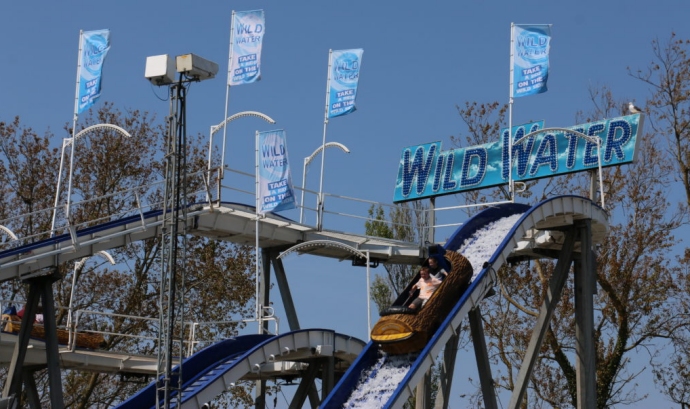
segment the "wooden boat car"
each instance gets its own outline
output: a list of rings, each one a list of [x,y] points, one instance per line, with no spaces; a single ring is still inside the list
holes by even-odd
[[[75,334],[76,336],[76,346],[82,348],[97,349],[105,345],[105,340],[102,334],[87,332],[79,332]],[[1,314],[2,321],[5,322],[4,331],[10,333],[18,333],[21,326],[21,318],[16,315]],[[43,325],[35,323],[32,328],[31,337],[41,339],[45,339],[45,329]],[[58,343],[68,345],[69,333],[67,330],[57,328],[57,333]]]
[[[445,251],[444,257],[446,262],[450,265],[447,276],[428,300],[426,304],[417,311],[406,307],[415,297],[409,297],[409,292],[412,287],[420,278],[419,272],[390,308],[382,312],[380,319],[373,328],[371,334],[372,341],[379,343],[382,350],[390,354],[400,354],[421,351],[469,286],[473,271],[471,264],[465,257],[454,251]]]

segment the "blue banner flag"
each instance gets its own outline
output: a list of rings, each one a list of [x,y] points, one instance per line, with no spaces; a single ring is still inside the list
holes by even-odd
[[[511,56],[512,62],[511,97],[519,97],[542,93],[547,91],[547,83],[549,67],[549,56],[551,33],[551,25],[514,25],[511,41],[512,45]]]
[[[75,112],[79,114],[90,107],[100,97],[101,89],[101,82],[103,62],[110,48],[108,29],[94,31],[82,32],[80,42],[79,69],[79,79],[77,100]]]
[[[295,208],[295,199],[289,164],[286,140],[286,134],[284,130],[259,132],[257,145],[258,149],[258,159],[259,213],[273,212],[291,209]]]
[[[349,50],[342,50],[332,51],[329,62],[328,95],[327,99],[328,105],[326,114],[327,118],[331,118],[348,114],[356,110],[355,101],[360,70],[363,51],[363,49],[353,49]]]
[[[265,33],[265,22],[263,10],[252,10],[254,11],[233,12],[233,18],[231,32],[231,38],[229,63],[228,82],[229,86],[252,83],[260,80],[261,54],[263,37]]]

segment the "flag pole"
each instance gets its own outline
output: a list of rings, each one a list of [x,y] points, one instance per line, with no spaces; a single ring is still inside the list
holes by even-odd
[[[84,41],[83,36],[83,30],[80,30],[78,65],[77,72],[75,90],[75,103],[73,119],[70,157],[68,183],[68,187],[66,211],[66,218],[69,224],[70,216],[71,195],[72,185],[73,165],[74,161],[76,125],[78,119],[79,99],[80,77],[81,67],[83,63],[82,59],[83,51],[83,45]]]
[[[74,140],[76,129],[76,125],[78,118],[79,95],[80,77],[80,73],[82,61],[83,33],[83,30],[80,30],[79,39],[78,64],[76,74],[75,97],[71,137],[69,142],[64,139],[61,153],[61,157],[55,196],[54,206],[51,223],[51,237],[55,236],[55,228],[57,208],[59,203],[59,199],[64,158],[65,148],[68,144],[71,145],[69,169],[69,178],[67,203],[66,214],[66,218],[69,219],[69,210],[71,191],[71,180],[73,167],[74,147]]]
[[[228,73],[228,77],[226,87],[225,107],[223,120],[223,124],[228,117],[230,87],[232,73],[231,71],[232,67],[233,49],[235,11],[233,9],[231,17],[230,39],[229,46]],[[221,167],[219,171],[219,180],[222,180],[224,176],[224,162],[226,147],[227,124],[223,128],[223,138],[221,160]]]
[[[260,207],[261,205],[260,200],[261,192],[260,194],[259,155],[259,131],[256,131],[255,136],[255,216],[255,294],[255,316],[259,326],[259,334],[263,333],[262,315],[260,312],[260,296],[259,292],[260,282],[260,267],[261,269],[259,250],[259,229]]]
[[[512,156],[513,139],[512,130],[512,111],[514,99],[514,93],[513,95],[514,85],[514,23],[511,22],[510,61],[509,97],[508,124],[508,160],[508,177],[510,200],[514,203],[514,186],[512,176],[512,167],[513,169]]]
[[[330,95],[330,79],[332,68],[332,49],[329,49],[329,57],[326,93],[324,119],[323,134],[321,149],[321,163],[320,178],[319,191],[317,201],[317,230],[321,232],[323,225],[323,212],[324,208],[323,185],[324,168],[325,158],[325,149],[329,107]]]

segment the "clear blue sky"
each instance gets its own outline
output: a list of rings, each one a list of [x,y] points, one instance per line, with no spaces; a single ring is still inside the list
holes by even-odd
[[[145,59],[149,55],[195,53],[220,64],[219,78],[192,85],[188,97],[188,133],[204,133],[223,119],[231,10],[265,9],[266,27],[262,58],[262,81],[231,88],[230,113],[256,109],[279,121],[274,127],[253,119],[240,119],[230,126],[226,162],[233,168],[253,173],[254,131],[281,128],[286,130],[294,184],[301,185],[303,160],[322,143],[328,49],[364,48],[356,113],[329,121],[327,139],[348,145],[351,155],[328,149],[324,184],[326,192],[387,203],[392,201],[398,161],[402,147],[440,140],[449,148],[448,137],[465,131],[454,106],[470,101],[508,101],[510,23],[552,23],[551,70],[547,93],[516,99],[513,123],[544,119],[547,126],[574,126],[576,110],[588,110],[588,85],[610,85],[615,95],[643,104],[650,90],[627,74],[626,67],[644,68],[652,59],[650,43],[653,38],[667,39],[673,29],[682,38],[690,38],[690,3],[684,0],[640,1],[562,1],[405,2],[352,0],[348,2],[244,1],[130,1],[102,2],[6,1],[1,5],[0,46],[2,53],[0,92],[0,120],[9,121],[16,115],[40,133],[49,128],[59,139],[66,136],[61,128],[72,120],[79,30],[110,29],[112,46],[105,62],[102,96],[96,107],[109,100],[121,109],[130,108],[154,112],[162,119],[169,112],[165,89],[153,88],[144,78]],[[302,327],[327,327],[367,340],[364,270],[331,260],[291,256],[285,261]],[[641,388],[653,396],[635,407],[670,406],[648,384]],[[473,375],[457,372],[451,407],[463,407],[458,384]],[[319,160],[311,164],[307,187],[317,190]],[[357,231],[349,225],[329,225],[327,218],[325,227]],[[458,204],[456,198],[446,198],[440,205]],[[280,315],[279,295],[272,293]],[[466,361],[458,359],[458,367],[467,367]]]

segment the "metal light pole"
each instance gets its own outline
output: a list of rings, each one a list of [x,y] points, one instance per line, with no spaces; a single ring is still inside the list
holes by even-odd
[[[59,198],[65,150],[67,146],[72,145],[72,151],[74,151],[76,144],[76,140],[87,133],[99,129],[110,129],[126,137],[131,137],[131,135],[124,129],[116,125],[110,124],[98,124],[87,127],[70,138],[64,138],[63,141],[59,171],[54,205],[51,226],[51,238],[56,234],[54,233],[55,225],[56,215]],[[70,158],[67,200],[66,213],[66,217],[69,221],[71,199],[72,177],[73,165]]]
[[[570,133],[591,143],[595,143],[597,147],[598,169],[601,204],[601,207],[605,209],[605,199],[603,187],[603,174],[602,165],[601,138],[595,135],[588,135],[578,131],[570,129],[557,127],[545,128],[527,134],[514,142],[513,145],[519,144],[531,137],[541,133],[556,132]],[[591,183],[590,194],[591,195],[590,200],[594,201],[593,192],[594,179],[592,176],[590,183]],[[509,166],[512,170],[512,161]],[[512,176],[510,180],[512,187]]]
[[[210,126],[209,139],[208,168],[207,185],[210,189],[211,181],[212,158],[213,140],[213,136],[231,122],[237,119],[245,117],[257,117],[271,124],[275,124],[277,122],[270,117],[260,112],[254,111],[244,111],[239,113],[233,114],[217,125]],[[224,133],[223,140],[221,158],[221,163],[219,173],[219,180],[223,179],[226,142],[226,136]],[[210,204],[211,200],[210,191],[207,190],[207,200]],[[218,198],[220,201],[220,185],[218,188]]]
[[[3,225],[0,225],[0,231],[2,231],[3,232],[13,240],[18,240],[18,238],[12,230]]]
[[[370,252],[367,250],[363,252],[353,247],[340,242],[329,240],[314,240],[297,244],[282,252],[280,254],[276,259],[280,259],[289,254],[298,250],[313,247],[333,247],[342,249],[347,251],[354,256],[366,259],[366,275],[367,315],[368,337],[369,341],[371,338],[371,313],[370,280]]]
[[[304,159],[302,191],[301,195],[300,208],[300,223],[303,223],[304,205],[305,188],[306,184],[307,165],[321,152],[326,148],[332,147],[336,147],[346,153],[350,153],[350,150],[344,145],[340,143],[336,142],[329,142],[324,145],[320,146],[309,156]]]
[[[184,335],[186,250],[188,229],[188,209],[189,205],[187,171],[187,145],[186,98],[188,84],[214,78],[218,70],[218,64],[193,54],[184,54],[176,57],[174,62],[168,55],[147,57],[145,77],[155,85],[168,85],[170,94],[170,110],[165,147],[165,185],[162,217],[163,221],[161,236],[161,275],[159,301],[159,320],[158,357],[156,383],[156,408],[180,407],[182,402],[181,387],[184,377],[182,364],[173,372],[173,361],[176,357],[174,343],[179,341],[179,360],[184,359],[183,347]],[[179,76],[175,81],[175,70]]]
[[[73,272],[73,277],[69,303],[67,322],[67,328],[69,332],[68,345],[71,349],[73,346],[73,333],[75,333],[72,328],[73,314],[73,303],[77,281],[77,275],[78,271],[82,269],[86,262],[92,256],[88,256],[83,258],[76,263],[75,264]],[[99,255],[106,259],[111,265],[116,265],[115,261],[111,255],[106,251],[99,251],[95,253],[94,252],[93,256]]]

